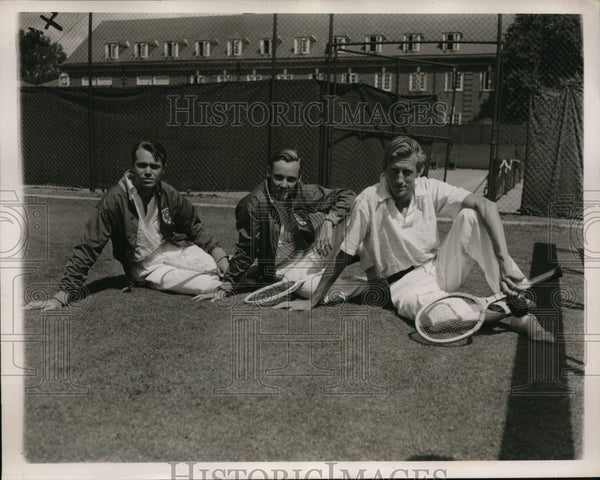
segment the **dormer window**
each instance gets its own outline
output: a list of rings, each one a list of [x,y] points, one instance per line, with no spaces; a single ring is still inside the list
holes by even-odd
[[[209,57],[210,55],[210,42],[208,41],[196,41],[195,44],[195,56],[198,57]]]
[[[179,43],[175,41],[170,41],[172,42],[166,42],[164,45],[164,56],[167,58],[177,58],[179,55]]]
[[[368,52],[381,52],[381,47],[383,46],[379,43],[383,41],[383,36],[377,34],[375,35],[369,35],[365,37],[365,50]]]
[[[120,44],[116,43],[105,44],[105,58],[110,59],[118,59],[119,55],[119,45]]]
[[[227,56],[241,56],[242,54],[243,45],[243,41],[240,39],[232,39],[228,41],[227,46]]]
[[[297,37],[294,41],[294,54],[301,55],[306,55],[310,54],[311,41],[311,37]]]
[[[134,46],[134,57],[137,58],[147,58],[148,56],[148,43],[135,43]]]
[[[450,32],[442,34],[442,47],[443,51],[458,51],[460,46],[461,34],[457,32]]]
[[[420,48],[421,34],[412,33],[408,33],[403,36],[404,43],[403,44],[403,52],[419,52]]]
[[[272,55],[272,39],[266,38],[260,40],[260,54],[263,55],[268,56]]]

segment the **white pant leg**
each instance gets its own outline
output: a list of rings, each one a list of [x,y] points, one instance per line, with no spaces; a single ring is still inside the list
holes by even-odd
[[[414,321],[419,310],[432,301],[446,294],[446,293],[438,284],[436,280],[436,269],[434,261],[430,261],[407,274],[404,277],[390,285],[390,291],[391,299],[399,315],[409,320]]]
[[[469,208],[463,208],[457,216],[435,259],[437,274],[437,280],[441,288],[450,292],[459,290],[475,263],[479,265],[484,273],[487,282],[494,293],[500,292],[499,277],[499,266],[488,231],[480,220],[476,211]],[[514,261],[509,257],[514,272],[523,274]]]
[[[169,243],[165,243],[154,253],[148,258],[139,263],[134,270],[137,279],[145,281],[150,288],[169,291],[177,293],[194,295],[195,294],[212,292],[221,283],[217,274],[217,267],[213,258],[198,246],[178,247]]]

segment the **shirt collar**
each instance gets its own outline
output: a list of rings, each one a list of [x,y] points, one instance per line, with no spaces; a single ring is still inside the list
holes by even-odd
[[[134,174],[131,170],[127,170],[124,175],[124,182],[126,190],[128,194],[129,199],[133,200],[133,195],[138,193],[137,189],[133,183]],[[160,188],[161,182],[158,182],[154,190],[153,194],[160,194]]]
[[[388,186],[387,180],[383,172],[380,176],[380,180],[377,186],[378,203],[384,202],[386,200],[392,198],[393,200],[393,196]],[[415,181],[413,193],[413,197],[422,197],[426,194],[424,188],[422,184],[421,177],[415,179]]]

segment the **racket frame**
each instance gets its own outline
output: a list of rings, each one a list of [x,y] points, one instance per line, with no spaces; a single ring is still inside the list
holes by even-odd
[[[484,323],[486,312],[489,306],[501,300],[508,298],[508,295],[502,292],[483,298],[469,294],[460,292],[456,292],[447,294],[432,301],[425,305],[419,310],[415,319],[415,326],[417,331],[421,337],[432,343],[449,343],[458,341],[472,335],[478,331]],[[465,298],[474,301],[482,307],[479,318],[474,327],[457,336],[440,339],[431,337],[423,330],[422,319],[424,313],[432,304],[448,298]],[[557,266],[528,280],[528,285],[521,287],[517,287],[517,292],[527,290],[533,286],[562,276],[562,269]]]
[[[265,286],[249,294],[244,298],[244,302],[251,305],[264,306],[272,306],[273,302],[284,297],[289,297],[294,292],[300,288],[304,282],[304,280],[298,280],[294,281],[284,278],[277,282]],[[265,299],[261,299],[260,295],[264,292],[285,283],[292,283],[291,287]],[[252,299],[256,297],[256,300]]]

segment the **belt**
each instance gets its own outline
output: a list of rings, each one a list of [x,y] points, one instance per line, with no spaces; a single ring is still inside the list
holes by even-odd
[[[402,271],[396,273],[388,277],[387,278],[387,283],[391,285],[393,283],[399,280],[409,273],[416,268],[412,266]]]

